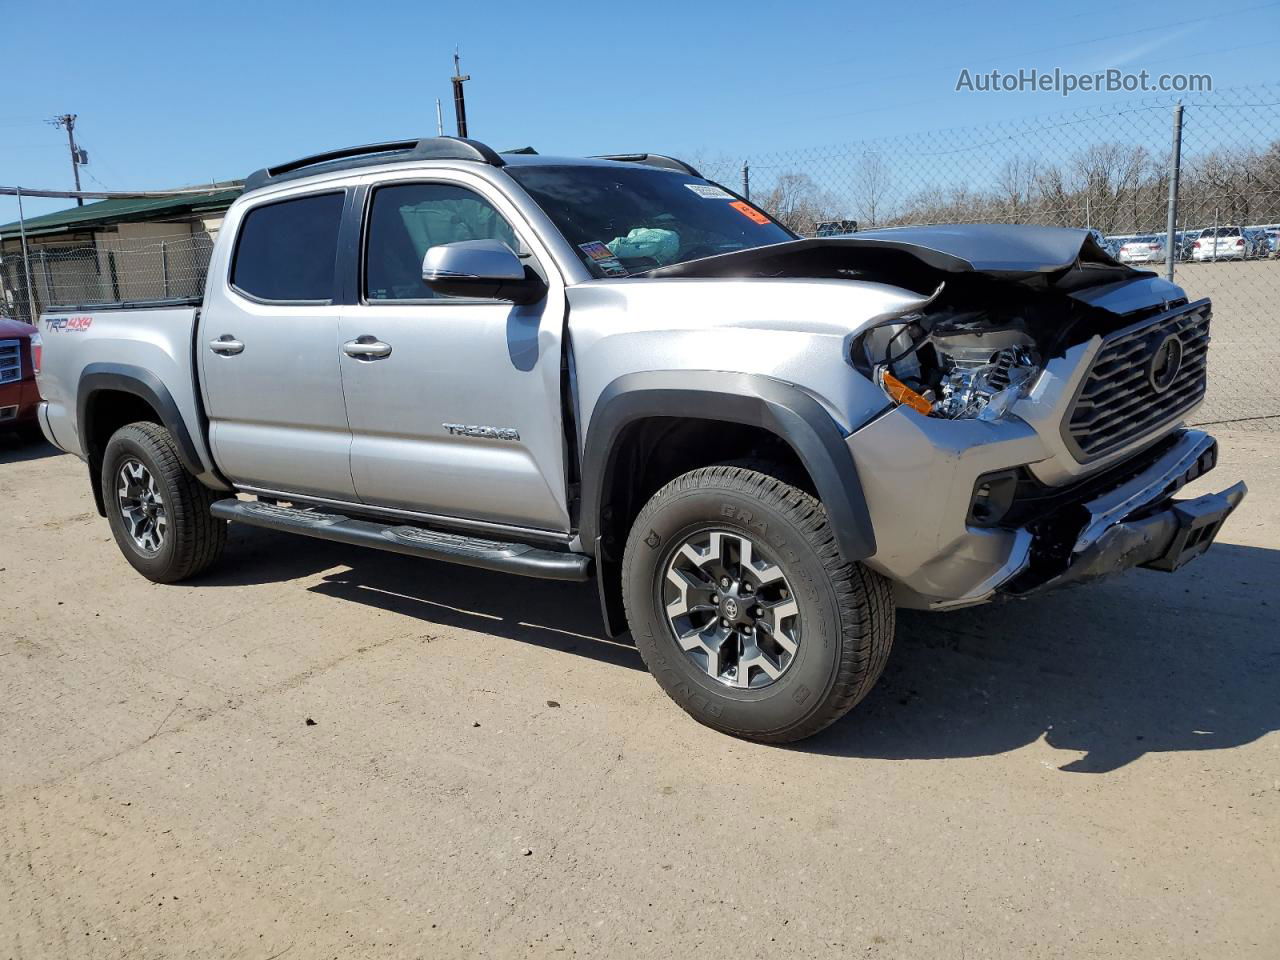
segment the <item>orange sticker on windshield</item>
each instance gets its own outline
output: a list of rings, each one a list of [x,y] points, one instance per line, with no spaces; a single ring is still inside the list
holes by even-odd
[[[730,206],[757,224],[766,225],[771,223],[770,219],[765,215],[744,201],[739,200],[729,203]]]

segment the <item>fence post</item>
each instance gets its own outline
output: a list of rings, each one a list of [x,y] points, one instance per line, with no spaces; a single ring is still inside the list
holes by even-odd
[[[112,289],[112,298],[116,303],[121,301],[119,280],[114,250],[108,250],[108,263]]]
[[[160,246],[163,287],[163,298],[168,300],[170,287],[169,270],[169,266],[166,241],[161,240]]]
[[[25,221],[22,200],[22,193],[20,188],[15,188],[18,205],[22,255],[26,282],[28,322],[35,326],[38,320],[38,316],[35,311],[35,296],[30,267],[30,259],[25,228]]]
[[[749,163],[744,161],[741,173],[742,187],[742,192],[745,199],[750,200],[750,180]]]
[[[1177,258],[1175,250],[1175,231],[1177,220],[1182,129],[1183,105],[1180,100],[1174,105],[1173,118],[1172,147],[1168,195],[1166,250],[1166,272],[1167,278],[1171,283],[1174,278],[1175,263]]]

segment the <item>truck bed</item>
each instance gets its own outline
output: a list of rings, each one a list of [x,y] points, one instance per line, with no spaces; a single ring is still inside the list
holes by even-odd
[[[200,305],[198,300],[187,299],[53,308],[40,315],[38,327],[45,343],[39,385],[45,402],[41,415],[46,430],[59,448],[88,460],[94,425],[80,423],[88,396],[99,390],[115,390],[137,396],[162,413],[175,414],[186,430],[187,452],[206,475],[215,469],[208,448],[193,352]]]

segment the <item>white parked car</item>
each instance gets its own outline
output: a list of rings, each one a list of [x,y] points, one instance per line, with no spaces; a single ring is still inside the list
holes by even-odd
[[[1166,250],[1163,238],[1152,235],[1146,235],[1123,242],[1119,248],[1118,258],[1121,263],[1147,263],[1164,262],[1166,258]]]
[[[1220,260],[1246,260],[1252,252],[1242,226],[1221,226],[1216,228],[1207,228],[1201,231],[1200,237],[1193,243],[1192,259],[1197,262]]]

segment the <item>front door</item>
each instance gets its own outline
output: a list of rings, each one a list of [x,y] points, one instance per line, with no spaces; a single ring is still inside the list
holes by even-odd
[[[339,360],[339,311],[336,260],[345,193],[341,189],[268,201],[244,210],[235,222],[225,222],[222,229],[238,231],[231,257],[211,271],[197,346],[212,448],[219,467],[236,485],[342,499],[355,498],[350,467],[351,436],[346,417]]]
[[[545,250],[528,245],[535,239],[510,203],[481,180],[458,173],[447,177],[371,183],[366,202],[358,302],[343,309],[340,326],[342,378],[352,436],[351,464],[357,496],[368,504],[442,516],[561,532],[568,530],[560,385],[564,306],[563,284]],[[502,301],[437,296],[421,280],[422,257],[430,246],[470,239],[501,239],[549,281],[549,294],[537,304],[518,306]]]

